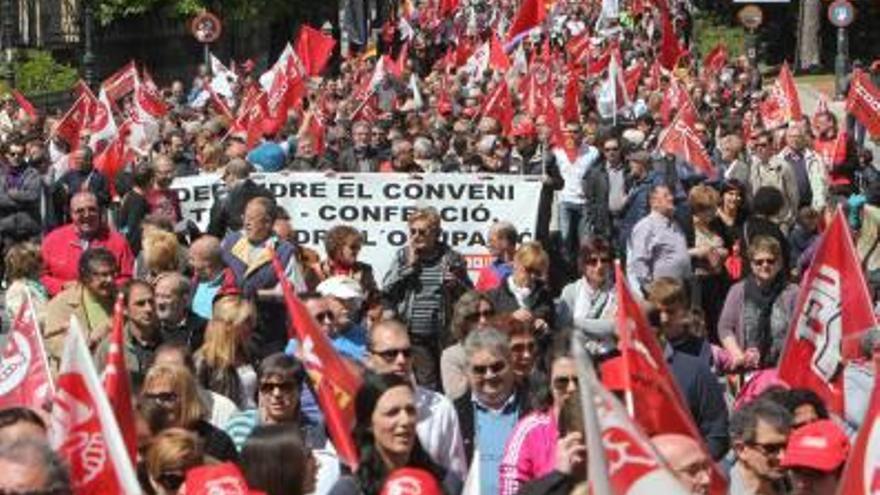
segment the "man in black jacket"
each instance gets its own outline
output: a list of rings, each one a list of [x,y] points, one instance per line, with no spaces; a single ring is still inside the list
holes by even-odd
[[[221,239],[225,237],[227,231],[239,231],[242,227],[242,220],[245,208],[249,201],[256,197],[265,197],[273,200],[271,192],[263,186],[257,184],[250,179],[251,166],[242,159],[233,159],[226,165],[224,178],[227,188],[226,195],[216,199],[211,209],[207,233]]]
[[[508,336],[495,329],[490,328],[473,331],[468,335],[463,344],[467,363],[467,374],[470,390],[454,402],[469,466],[476,451],[480,457],[480,493],[499,493],[498,474],[507,438],[520,418],[527,414],[526,393],[515,389],[515,381]]]
[[[0,238],[4,242],[0,248],[4,253],[6,247],[13,242],[29,240],[39,235],[42,229],[40,210],[40,204],[42,185],[39,173],[36,169],[27,166],[23,161],[24,147],[21,141],[16,140],[8,143],[2,157],[5,163],[0,174]]]

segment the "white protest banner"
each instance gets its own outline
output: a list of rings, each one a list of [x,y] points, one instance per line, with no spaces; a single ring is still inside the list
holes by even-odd
[[[379,282],[389,267],[395,251],[406,244],[408,235],[406,219],[414,209],[431,206],[437,209],[442,218],[443,237],[449,245],[465,256],[472,276],[491,259],[485,246],[488,228],[497,220],[511,221],[519,232],[521,241],[533,240],[538,215],[541,179],[518,176],[481,176],[465,174],[427,174],[418,178],[403,174],[340,174],[329,176],[319,173],[269,173],[250,175],[253,180],[266,186],[291,216],[297,243],[323,252],[323,239],[328,229],[339,224],[347,224],[362,230],[364,242],[359,259],[372,265]],[[176,178],[172,187],[178,192],[184,218],[191,219],[204,231],[208,224],[211,205],[224,186],[217,174]]]

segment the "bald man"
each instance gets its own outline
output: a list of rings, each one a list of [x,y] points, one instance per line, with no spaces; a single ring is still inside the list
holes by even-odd
[[[189,252],[189,260],[195,275],[193,283],[195,284],[191,300],[191,308],[193,313],[206,320],[211,319],[213,302],[217,294],[224,285],[234,286],[231,272],[227,270],[222,257],[221,241],[212,235],[203,235],[191,244]]]
[[[674,475],[685,487],[689,493],[696,495],[703,495],[709,492],[711,473],[711,460],[705,452],[702,446],[692,438],[681,434],[662,434],[652,437],[651,441],[660,454],[665,458]]]

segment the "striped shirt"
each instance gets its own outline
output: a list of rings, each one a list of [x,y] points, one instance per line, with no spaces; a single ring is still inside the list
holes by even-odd
[[[232,440],[237,450],[241,452],[246,442],[254,430],[260,423],[259,409],[249,409],[240,412],[232,416],[226,424],[224,430]],[[322,449],[328,440],[322,424],[304,423],[300,425],[303,440],[308,448],[313,449]]]

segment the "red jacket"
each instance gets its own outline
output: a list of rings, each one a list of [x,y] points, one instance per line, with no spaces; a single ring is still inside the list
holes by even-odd
[[[85,244],[80,239],[74,225],[67,224],[52,231],[44,238],[41,249],[43,268],[41,279],[49,294],[53,296],[60,292],[64,283],[77,280],[79,260],[85,248]],[[119,271],[116,281],[119,286],[132,277],[134,261],[134,256],[124,236],[113,230],[106,229],[103,233],[88,243],[88,247],[94,248],[101,247],[108,249],[115,257],[119,266]]]

